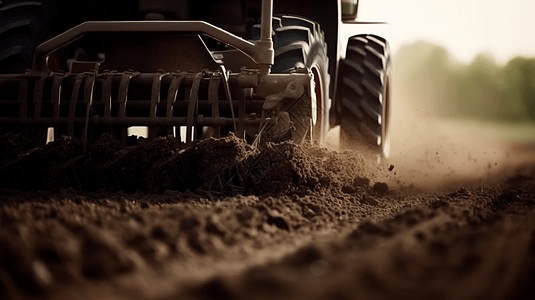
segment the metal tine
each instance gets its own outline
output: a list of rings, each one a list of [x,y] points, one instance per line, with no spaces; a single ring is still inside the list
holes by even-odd
[[[199,89],[201,80],[205,72],[205,69],[195,75],[191,89],[190,94],[188,108],[187,122],[186,139],[185,139],[187,144],[191,143],[192,141],[193,121],[196,114],[197,103],[199,95]]]
[[[169,74],[163,70],[159,69],[156,74],[153,80],[152,86],[151,97],[151,102],[150,115],[151,121],[156,119],[157,115],[157,106],[160,102],[161,86],[161,78]],[[157,126],[149,126],[149,139],[156,138],[157,134]]]
[[[74,136],[74,121],[76,109],[77,99],[78,101],[79,90],[84,77],[87,74],[83,73],[79,73],[76,77],[71,96],[71,98],[69,106],[69,117],[67,134],[70,136]]]
[[[254,148],[259,149],[261,139],[262,139],[263,132],[266,127],[268,124],[266,121],[264,124],[260,123],[260,130],[256,136],[251,146]],[[265,118],[264,114],[264,110],[262,113],[262,118]]]
[[[141,73],[135,72],[132,70],[128,70],[124,72],[123,71],[119,86],[118,98],[119,106],[119,110],[118,117],[120,121],[126,119],[126,107],[127,103],[128,91],[129,84],[131,79]],[[127,144],[128,128],[127,126],[121,126],[121,141],[124,146]]]
[[[244,139],[245,137],[245,123],[244,125],[245,117],[245,95],[242,93],[239,98],[238,117],[238,125],[237,136],[240,138]]]
[[[218,90],[221,79],[218,75],[216,76],[211,76],[210,79],[209,84],[208,99],[212,109],[212,117],[214,118],[218,118],[219,116]],[[221,129],[220,126],[215,126],[213,127],[214,133],[214,137],[219,138]]]
[[[64,73],[60,71],[53,74],[53,82],[51,94],[51,101],[53,108],[53,117],[54,121],[59,119],[60,115],[61,92],[61,88],[62,84],[64,78],[70,76],[70,73]],[[60,132],[59,128],[55,128],[54,133],[54,140],[58,140],[60,136]]]
[[[92,113],[93,99],[94,84],[97,76],[97,72],[95,69],[94,73],[88,73],[89,77],[86,80],[84,87],[84,98],[83,100],[86,105],[86,113],[85,124],[83,130],[82,136],[83,148],[83,152],[86,152],[87,147],[88,133],[89,119]]]
[[[237,132],[237,127],[236,120],[233,107],[232,96],[230,91],[228,74],[226,69],[222,64],[220,67],[221,77],[222,77],[225,90],[227,98],[230,104],[231,112],[234,128],[234,132]]]
[[[172,79],[170,84],[167,98],[167,102],[166,119],[170,121],[173,117],[173,109],[181,83],[188,73],[182,72],[178,73],[174,72],[172,74]],[[170,125],[167,129],[167,135],[173,135],[173,127]],[[180,131],[178,130],[178,136]]]
[[[18,96],[19,112],[19,116],[22,120],[26,121],[28,112],[27,110],[28,106],[27,100],[28,96],[28,78],[24,76],[23,75],[20,79],[19,85]],[[27,136],[28,132],[27,131],[27,126],[22,127],[24,128],[23,132],[24,136]]]
[[[107,72],[103,74],[104,80],[104,82],[102,86],[102,98],[101,100],[104,105],[104,118],[105,120],[111,118],[112,100],[112,84],[113,76],[118,72],[116,71],[110,71],[112,72]],[[113,127],[108,130],[109,133],[113,134]]]
[[[40,119],[41,117],[42,104],[43,98],[45,80],[50,76],[48,74],[42,76],[35,82],[33,99],[34,107],[34,113],[33,115],[34,119]],[[43,135],[43,130],[41,130],[43,126],[37,125],[32,129],[36,131],[35,133],[35,137],[39,143],[46,143],[46,135]]]

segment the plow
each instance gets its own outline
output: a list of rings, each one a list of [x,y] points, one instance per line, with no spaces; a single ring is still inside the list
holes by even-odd
[[[149,139],[160,135],[175,134],[174,126],[186,126],[185,142],[189,143],[203,135],[202,127],[210,127],[213,137],[220,137],[221,127],[230,128],[238,137],[245,138],[247,128],[256,127],[248,132],[250,137],[263,124],[273,123],[269,138],[275,140],[287,133],[289,126],[288,113],[292,114],[293,123],[300,127],[293,138],[300,143],[309,127],[306,118],[311,115],[310,107],[311,95],[312,77],[307,68],[297,68],[288,75],[270,76],[259,69],[242,68],[238,74],[227,71],[224,65],[217,65],[208,52],[202,53],[209,57],[192,57],[189,53],[194,48],[203,47],[202,39],[194,36],[177,36],[178,43],[182,45],[173,55],[184,58],[185,64],[178,64],[187,71],[168,72],[160,68],[151,73],[129,70],[119,71],[121,62],[115,65],[85,62],[72,61],[69,73],[62,70],[50,71],[46,65],[47,57],[43,54],[58,48],[88,32],[133,32],[137,33],[190,32],[194,29],[211,32],[215,36],[253,49],[252,44],[238,39],[202,22],[149,22],[103,23],[94,22],[83,24],[44,44],[37,48],[33,68],[23,75],[2,75],[2,86],[16,87],[14,91],[1,93],[9,97],[16,96],[17,100],[5,99],[2,122],[7,127],[17,128],[27,136],[44,143],[44,134],[49,127],[53,127],[56,139],[62,134],[79,137],[87,145],[97,133],[108,132],[115,135],[126,144],[128,126],[149,126]],[[196,63],[188,64],[191,60],[211,63],[215,70],[203,69]],[[286,114],[282,117],[276,113],[284,107]],[[146,68],[143,60],[136,70]],[[251,56],[258,56],[251,50]],[[257,90],[253,96],[252,89]]]
[[[300,144],[307,140],[323,142],[329,130],[337,125],[354,144],[364,145],[380,155],[387,153],[389,103],[390,59],[388,44],[384,38],[370,34],[358,34],[340,42],[338,36],[344,27],[358,28],[360,23],[355,20],[359,1],[331,1],[326,7],[326,15],[309,6],[304,7],[297,1],[247,1],[240,3],[225,1],[227,12],[236,19],[215,10],[209,10],[189,1],[142,1],[138,3],[136,16],[144,15],[143,20],[117,21],[133,18],[131,6],[121,4],[125,12],[105,19],[102,14],[110,15],[114,7],[74,17],[69,5],[61,2],[3,2],[2,11],[6,23],[0,37],[12,42],[0,56],[0,120],[2,133],[17,132],[41,144],[65,135],[75,137],[83,143],[84,151],[105,132],[129,146],[129,128],[133,126],[148,127],[148,139],[171,135],[189,144],[199,139],[224,137],[230,132],[256,146],[288,140]],[[63,18],[79,24],[65,31],[43,38],[43,34],[69,25]],[[12,22],[18,15],[24,22]],[[26,47],[30,44],[39,44],[35,49]],[[55,27],[46,25],[55,22]]]

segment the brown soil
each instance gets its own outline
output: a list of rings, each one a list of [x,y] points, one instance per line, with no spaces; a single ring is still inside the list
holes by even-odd
[[[39,147],[19,136],[11,134],[0,137],[0,225],[0,299],[390,299],[533,299],[535,295],[535,170],[533,164],[507,172],[508,179],[497,182],[464,181],[466,188],[450,182],[446,188],[429,190],[403,183],[392,174],[403,171],[397,164],[371,165],[355,152],[337,152],[314,145],[297,146],[291,143],[273,144],[262,150],[254,149],[234,136],[200,141],[189,147],[173,138],[162,138],[152,141],[140,141],[137,146],[125,147],[105,135],[84,154],[79,141],[67,138]]]

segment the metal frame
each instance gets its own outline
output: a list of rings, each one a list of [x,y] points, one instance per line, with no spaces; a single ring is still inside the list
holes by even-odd
[[[286,104],[311,95],[312,75],[307,69],[298,69],[291,74],[269,74],[274,61],[272,26],[273,0],[262,0],[261,37],[259,41],[250,42],[203,21],[129,21],[85,22],[41,44],[35,51],[32,70],[20,75],[0,75],[0,82],[19,81],[18,100],[0,101],[0,105],[18,106],[19,117],[0,117],[0,124],[7,124],[35,132],[40,135],[43,128],[50,126],[63,127],[68,135],[74,135],[75,125],[82,128],[82,140],[85,148],[88,142],[89,126],[120,127],[122,140],[125,144],[128,126],[149,126],[149,137],[156,137],[156,127],[167,127],[166,132],[172,133],[172,126],[187,126],[186,142],[192,142],[192,136],[198,136],[199,126],[213,126],[216,136],[220,136],[220,126],[233,126],[235,134],[241,138],[245,137],[246,127],[256,126],[260,134],[270,118],[275,118]],[[143,73],[127,70],[119,72],[99,69],[100,62],[78,62],[73,65],[73,73],[48,70],[47,58],[52,53],[89,33],[118,33],[206,35],[234,47],[252,59],[258,66],[254,69],[243,69],[238,73],[229,73],[222,64],[219,70],[204,70],[200,72],[185,72],[181,70],[159,70],[154,73]],[[129,101],[128,88],[134,86],[151,87],[150,99]],[[127,116],[127,107],[145,105],[149,108],[149,117]],[[205,117],[199,113],[199,106],[211,108],[211,117]],[[201,82],[206,83],[208,99],[200,99]],[[73,86],[70,98],[62,94],[62,85]],[[218,88],[222,85],[227,99],[218,100]],[[177,93],[180,88],[185,92],[185,101],[177,101]],[[165,85],[168,90],[165,102],[160,104],[160,98]],[[95,104],[94,97],[99,85],[102,98]],[[240,89],[244,94],[234,99],[231,90]],[[173,114],[173,108],[187,112],[187,116]],[[232,116],[221,116],[221,108],[230,111]],[[68,103],[67,116],[63,112],[62,100]],[[165,110],[165,116],[157,116],[158,107]],[[78,108],[83,110],[85,117],[76,114]],[[255,96],[246,100],[245,92]],[[117,97],[112,96],[112,90],[118,90]],[[99,112],[95,115],[94,110],[98,107]],[[83,104],[79,99],[83,94]],[[59,130],[54,133],[59,138]],[[32,111],[33,105],[33,116],[27,113]],[[44,137],[37,136],[41,141]]]
[[[262,73],[269,74],[270,68],[274,62],[274,57],[273,42],[271,37],[272,27],[273,0],[262,0],[262,9],[261,39],[255,43],[252,43],[243,39],[224,30],[202,21],[105,21],[101,22],[93,21],[83,23],[41,44],[35,51],[32,71],[40,73],[46,73],[49,71],[47,67],[47,58],[49,54],[80,38],[86,34],[94,32],[103,33],[109,32],[122,33],[128,32],[145,33],[153,33],[164,34],[168,33],[197,34],[205,34],[232,46],[252,58],[258,65]]]

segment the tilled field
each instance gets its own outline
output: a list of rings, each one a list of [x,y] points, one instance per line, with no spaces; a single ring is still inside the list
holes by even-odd
[[[160,138],[150,142],[139,140],[135,146],[125,148],[106,135],[83,154],[80,141],[66,138],[39,148],[16,134],[0,136],[0,251],[0,299],[381,299],[534,299],[535,292],[535,167],[526,164],[521,171],[510,171],[507,179],[496,182],[465,182],[466,187],[450,186],[443,190],[426,191],[393,179],[397,168],[391,165],[371,167],[355,152],[338,152],[312,145],[297,146],[290,143],[271,145],[260,151],[233,137],[201,141],[189,148],[174,138]]]

